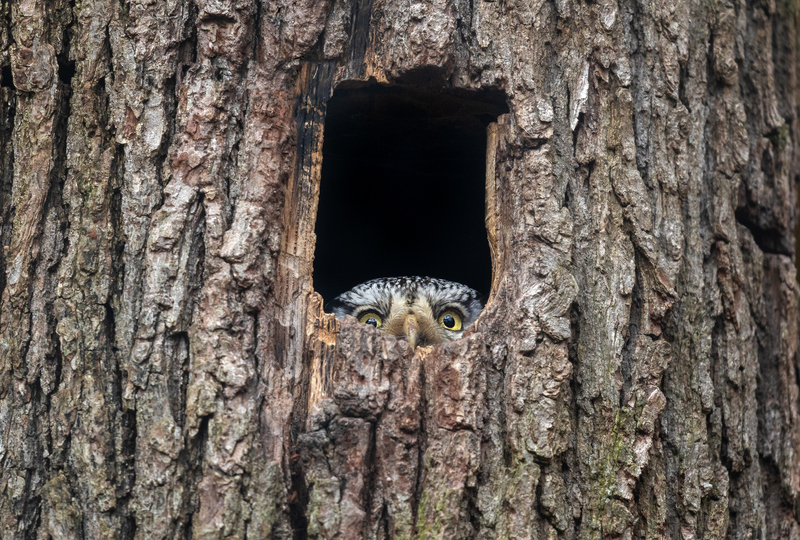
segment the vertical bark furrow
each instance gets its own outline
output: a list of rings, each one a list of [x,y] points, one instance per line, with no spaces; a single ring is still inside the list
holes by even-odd
[[[667,182],[674,177],[673,165],[651,144],[669,144],[670,134],[658,116],[678,114],[679,76],[676,45],[660,36],[656,29],[637,34],[621,7],[609,2],[581,14],[591,30],[592,51],[583,62],[577,81],[571,85],[570,126],[575,133],[575,159],[579,168],[572,181],[570,207],[575,208],[573,272],[578,281],[577,394],[577,456],[583,484],[583,513],[580,523],[580,538],[630,536],[641,509],[633,494],[641,492],[638,484],[651,456],[660,414],[667,403],[660,382],[673,354],[663,332],[677,296],[675,241],[681,230],[672,226],[676,218],[663,211],[670,203],[668,186],[652,185],[653,177]],[[652,102],[642,103],[639,98],[657,85],[665,106],[654,115]],[[635,25],[650,26],[650,5],[640,7]],[[657,47],[664,64],[655,66],[645,58]],[[662,131],[645,139],[635,128]]]
[[[0,139],[0,151],[2,171],[2,202],[0,218],[2,245],[8,245],[11,228],[10,220],[12,216],[11,194],[13,187],[14,159],[13,136],[16,96],[13,79],[13,72],[11,64],[11,44],[13,43],[11,33],[11,2],[4,2],[0,8],[0,92],[2,92],[1,123],[2,135]],[[5,256],[1,256],[0,261],[0,296],[4,290],[6,279]]]
[[[190,519],[193,537],[211,538],[243,534],[248,511],[241,500],[254,412],[241,403],[253,399],[246,386],[253,376],[253,318],[242,311],[239,288],[230,279],[231,269],[221,256],[224,232],[229,226],[231,176],[235,175],[234,149],[241,135],[243,83],[253,37],[252,18],[254,6],[248,1],[232,5],[198,4],[196,59],[181,79],[176,110],[175,133],[164,168],[164,202],[152,216],[148,241],[142,308],[135,349],[147,373],[137,397],[138,424],[145,424],[146,440],[160,440],[160,445],[141,446],[141,466],[137,472],[137,485],[143,518],[140,533],[152,537],[169,537],[174,527],[185,527]],[[188,370],[185,404],[185,424],[170,411],[170,371]],[[182,447],[199,445],[196,463],[187,463],[180,459]],[[189,331],[188,355],[169,343]],[[224,391],[233,399],[218,399]],[[154,471],[147,463],[160,462]],[[174,500],[174,505],[165,505],[160,501]],[[190,477],[197,485],[185,485]],[[221,501],[217,494],[228,493]]]
[[[747,238],[742,248],[746,264],[760,274],[762,290],[746,290],[753,306],[758,339],[759,375],[757,394],[759,424],[757,441],[765,500],[766,533],[768,537],[790,538],[800,533],[800,527],[795,520],[789,518],[794,511],[800,485],[800,420],[798,416],[798,404],[800,400],[796,362],[798,342],[796,319],[796,310],[800,293],[796,279],[796,271],[787,256],[760,253],[753,239]]]
[[[188,328],[185,296],[192,288],[198,254],[196,246],[199,217],[194,213],[185,218],[195,226],[188,235],[194,242],[182,242],[175,258],[185,260],[181,273],[166,265],[159,272],[171,273],[182,282],[169,290],[155,290],[148,281],[147,240],[155,210],[163,204],[165,150],[172,142],[176,114],[177,84],[185,74],[186,42],[192,38],[194,21],[190,5],[182,2],[158,4],[157,10],[143,3],[124,4],[111,2],[107,7],[109,44],[113,77],[109,90],[110,104],[110,121],[116,141],[121,147],[120,237],[125,241],[121,256],[124,272],[117,288],[114,346],[118,351],[122,376],[122,409],[135,416],[136,438],[128,441],[124,451],[134,453],[129,512],[137,527],[130,535],[142,538],[170,537],[185,527],[186,497],[180,483],[186,481],[181,463],[181,431],[175,424],[183,424],[181,416],[173,417],[171,403],[185,401],[179,396],[183,389],[170,388],[169,381],[175,371],[185,370],[186,353],[178,336],[156,333],[157,310],[152,307],[153,299],[165,294],[174,295],[178,308],[170,311],[167,319],[176,335]],[[156,353],[150,356],[143,334],[157,344]],[[162,298],[163,310],[172,307],[171,302]],[[167,395],[171,390],[179,395]]]
[[[153,212],[163,204],[163,170],[166,156],[164,151],[171,143],[175,114],[176,85],[186,75],[194,56],[186,47],[193,48],[191,41],[196,29],[192,4],[184,2],[159,3],[156,10],[144,2],[122,3],[110,2],[108,8],[111,12],[108,30],[113,78],[108,86],[110,115],[110,122],[118,144],[122,147],[121,231],[124,239],[122,288],[117,317],[115,345],[120,350],[121,368],[126,376],[123,396],[126,408],[135,408],[135,389],[143,384],[148,370],[141,364],[147,356],[136,350],[135,340],[142,318],[143,289],[146,266],[146,244]]]
[[[761,249],[766,252],[790,254],[794,250],[790,232],[794,226],[796,157],[793,149],[792,112],[779,102],[779,97],[789,98],[783,103],[794,101],[796,89],[785,83],[792,83],[781,72],[796,63],[794,50],[787,50],[787,45],[794,41],[789,33],[777,38],[773,36],[773,28],[780,16],[775,10],[776,5],[742,6],[742,16],[746,17],[747,25],[741,36],[743,43],[739,61],[746,69],[740,70],[740,85],[743,89],[750,148],[749,160],[743,176],[736,217],[751,229]],[[775,48],[775,39],[787,42]],[[784,119],[781,109],[790,114]],[[788,15],[784,6],[783,15]]]
[[[65,55],[70,48],[65,38],[72,14],[67,3],[52,3],[49,14],[44,13],[42,3],[6,3],[11,24],[7,27],[5,57],[10,63],[4,83],[15,88],[7,97],[13,96],[13,130],[5,140],[8,152],[13,150],[13,159],[7,154],[6,193],[3,229],[4,285],[0,299],[0,394],[3,423],[3,465],[0,525],[14,537],[25,537],[27,528],[35,528],[42,518],[41,492],[53,473],[46,462],[52,452],[49,402],[57,372],[52,311],[57,280],[55,271],[61,258],[64,213],[60,205],[65,162],[70,89],[60,80],[57,55]]]
[[[111,211],[118,180],[116,159],[118,154],[113,134],[109,132],[105,78],[111,65],[105,32],[111,17],[110,7],[104,2],[82,4],[74,13],[73,36],[86,36],[84,40],[74,37],[70,53],[75,65],[67,143],[67,169],[63,194],[69,224],[64,255],[60,267],[57,298],[53,308],[61,356],[61,386],[52,398],[51,409],[55,440],[61,443],[68,436],[70,445],[63,449],[63,465],[68,475],[77,477],[73,503],[79,507],[82,534],[88,537],[111,538],[124,529],[130,518],[125,500],[129,494],[130,481],[119,481],[130,473],[128,462],[133,453],[122,407],[122,377],[114,350],[114,313],[109,307],[116,290],[118,263],[116,251],[120,236]],[[48,521],[64,502],[48,498],[44,502],[44,518]]]

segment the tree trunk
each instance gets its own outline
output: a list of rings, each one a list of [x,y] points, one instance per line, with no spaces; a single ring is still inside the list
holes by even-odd
[[[800,539],[800,370],[794,237],[796,184],[800,176],[798,9],[796,2],[580,1],[355,0],[233,1],[12,0],[0,4],[0,233],[3,249],[0,265],[0,531],[3,538],[442,538],[665,538]],[[491,296],[481,317],[462,340],[411,351],[406,342],[324,313],[312,276],[325,106],[339,82],[368,81],[504,91],[510,110],[488,129],[486,223],[494,258]]]

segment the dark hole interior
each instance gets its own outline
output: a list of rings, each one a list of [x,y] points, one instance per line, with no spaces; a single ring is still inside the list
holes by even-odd
[[[12,69],[10,65],[4,65],[0,70],[0,87],[13,87],[13,80]]]
[[[508,110],[502,92],[446,92],[372,84],[366,86],[337,89],[328,104],[325,120],[321,188],[316,228],[314,286],[328,304],[334,297],[360,283],[374,278],[408,275],[428,276],[452,280],[469,286],[488,296],[491,279],[491,261],[485,226],[485,182],[486,126]]]

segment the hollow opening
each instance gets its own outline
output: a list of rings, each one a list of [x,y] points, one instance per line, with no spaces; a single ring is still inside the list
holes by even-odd
[[[13,88],[13,78],[12,69],[10,65],[5,65],[0,68],[0,87],[4,87]]]
[[[323,297],[327,306],[334,297],[358,284],[373,278],[399,276],[429,276],[458,282],[474,288],[486,298],[490,288],[492,267],[485,225],[486,155],[486,127],[507,111],[505,95],[498,91],[434,91],[425,89],[362,83],[339,86],[329,101],[325,118],[320,193],[316,227],[314,287]]]

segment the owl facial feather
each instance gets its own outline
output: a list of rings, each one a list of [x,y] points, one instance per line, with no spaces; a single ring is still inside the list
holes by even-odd
[[[377,313],[382,319],[381,331],[393,335],[407,338],[408,318],[413,315],[415,345],[420,346],[430,345],[460,338],[464,330],[472,324],[481,312],[482,306],[479,294],[469,287],[450,281],[426,277],[398,277],[375,279],[361,284],[335,298],[331,305],[334,313],[340,320],[346,315],[358,317],[369,312]],[[441,314],[449,310],[459,314],[462,321],[461,331],[454,331],[444,327],[438,320]]]

